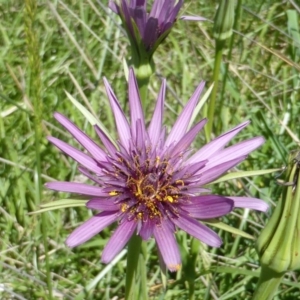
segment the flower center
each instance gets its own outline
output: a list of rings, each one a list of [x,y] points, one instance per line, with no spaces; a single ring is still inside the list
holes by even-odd
[[[117,180],[123,178],[127,181],[124,190],[124,199],[121,195],[122,200],[118,200],[121,205],[120,209],[122,213],[126,214],[128,219],[136,219],[145,221],[149,219],[155,219],[158,221],[166,215],[173,217],[178,216],[178,202],[187,200],[188,196],[181,194],[185,188],[185,184],[184,180],[178,180],[173,178],[174,174],[174,170],[173,165],[178,164],[180,157],[177,159],[173,157],[171,162],[166,156],[162,159],[157,155],[154,159],[150,148],[147,148],[144,153],[137,151],[132,154],[132,158],[121,156],[115,165],[115,169],[113,177]],[[119,197],[122,191],[111,191],[109,195]]]
[[[149,218],[151,219],[161,217],[166,208],[166,205],[171,204],[173,205],[178,202],[177,198],[178,200],[180,190],[177,186],[177,184],[173,185],[170,182],[164,174],[161,174],[152,172],[142,176],[137,179],[130,177],[127,182],[127,186],[130,191],[133,195],[136,201],[130,208],[127,205],[122,207],[122,211],[127,211],[126,207],[128,208],[131,215],[133,215],[139,219],[145,219]]]
[[[142,196],[150,199],[154,199],[156,196],[158,191],[159,183],[158,181],[159,177],[157,174],[153,173],[149,173],[149,174],[144,177],[144,178],[138,186],[138,188],[139,192],[137,196]]]

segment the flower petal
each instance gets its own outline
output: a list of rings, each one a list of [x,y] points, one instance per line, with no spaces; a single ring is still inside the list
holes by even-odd
[[[220,247],[222,243],[222,241],[220,237],[212,230],[206,226],[191,218],[190,217],[181,215],[177,218],[173,218],[172,221],[174,224],[199,240],[210,246],[215,247]]]
[[[269,209],[269,205],[264,201],[260,199],[256,198],[248,197],[235,197],[227,196],[225,197],[234,201],[234,206],[236,207],[253,209],[265,212]]]
[[[207,122],[207,121],[205,118],[198,123],[187,133],[183,136],[179,142],[175,145],[173,150],[172,151],[172,156],[176,156],[177,155],[181,152],[185,151],[191,144],[199,132]]]
[[[105,148],[112,157],[115,157],[115,153],[118,151],[114,144],[111,141],[101,129],[98,125],[95,125],[94,128],[96,132],[103,144]]]
[[[225,215],[231,212],[234,207],[234,201],[229,198],[224,197],[215,195],[202,195],[204,196],[191,197],[190,200],[191,203],[187,205],[182,205],[182,208],[189,213],[190,216],[201,219],[208,219],[220,217]]]
[[[119,206],[115,204],[112,200],[113,199],[105,198],[92,198],[86,203],[86,207],[91,209],[95,209],[103,211],[119,211]]]
[[[124,147],[125,147],[127,151],[129,147],[129,140],[131,139],[130,128],[127,120],[113,91],[106,78],[103,78],[106,90],[107,95],[109,99],[111,107],[113,111],[115,118],[116,126],[118,131],[118,135],[120,140]]]
[[[131,15],[133,18],[137,27],[138,27],[139,32],[142,37],[144,36],[145,27],[146,27],[147,16],[146,9],[142,6],[137,6],[131,10]]]
[[[149,17],[158,18],[159,18],[159,17],[161,13],[162,7],[165,1],[163,0],[154,0],[154,2],[151,9],[149,16]],[[171,1],[175,1],[173,0],[168,0]]]
[[[171,11],[171,12],[167,18],[168,22],[170,22],[174,23],[176,20],[177,14],[178,16],[179,11],[183,4],[183,0],[179,0],[175,6]]]
[[[89,179],[90,179],[96,183],[100,185],[104,184],[102,183],[104,182],[99,179],[101,178],[102,180],[102,175],[100,178],[98,174],[96,175],[92,172],[89,171],[89,170],[82,166],[79,166],[78,168],[79,172],[80,172]]]
[[[146,145],[148,138],[145,136],[147,136],[147,132],[143,128],[142,121],[139,119],[136,123],[135,128],[136,126],[135,139],[135,148],[139,151],[141,151],[144,155],[146,151]],[[143,156],[140,157],[143,159]]]
[[[264,142],[264,138],[260,137],[256,137],[239,143],[229,147],[221,151],[217,154],[209,159],[208,163],[206,165],[201,171],[205,172],[206,169],[209,169],[222,163],[228,161],[247,155],[254,150],[261,146]]]
[[[106,227],[118,219],[118,214],[116,213],[107,212],[103,212],[99,214],[94,216],[77,228],[73,231],[66,241],[67,246],[71,247],[75,247],[87,241],[100,232]]]
[[[82,183],[70,182],[66,182],[59,181],[55,182],[49,182],[45,184],[46,187],[50,189],[63,192],[74,193],[83,195],[94,196],[103,197],[107,197],[108,195],[107,193],[103,192],[102,188],[96,186],[92,186]]]
[[[155,146],[158,142],[161,135],[162,130],[163,114],[165,96],[166,88],[166,81],[167,80],[163,79],[159,95],[157,100],[155,109],[149,126],[148,129],[149,136],[153,146]]]
[[[134,74],[134,72],[132,68],[129,69],[128,89],[128,93],[130,109],[131,122],[131,126],[133,129],[135,139],[137,136],[137,124],[140,126],[144,136],[145,136],[145,131],[146,131],[145,127],[143,111],[141,104],[141,102],[137,83],[136,78]]]
[[[156,225],[154,228],[154,232],[153,233],[158,247],[164,261],[167,267],[170,271],[177,271],[180,269],[181,265],[181,261],[180,254],[176,240],[173,233],[167,223],[170,221],[166,220],[168,221],[162,221],[160,225]]]
[[[178,171],[172,176],[172,180],[174,181],[179,180],[183,178],[187,178],[193,175],[199,171],[206,165],[207,161],[206,159],[205,161],[203,161],[188,165]]]
[[[158,20],[155,18],[150,17],[147,21],[144,32],[143,37],[143,41],[145,45],[146,50],[148,50],[152,46],[154,45],[156,41],[158,36],[158,32],[157,29],[159,25],[158,24]]]
[[[137,222],[135,220],[129,221],[126,220],[118,226],[118,227],[108,242],[104,249],[102,254],[101,261],[104,263],[109,263],[124,247],[127,243],[130,238],[134,233],[135,230],[137,226]]]
[[[104,151],[89,137],[76,126],[76,125],[63,115],[59,113],[54,113],[54,115],[55,119],[63,125],[72,135],[96,160],[106,160],[106,155]]]
[[[113,0],[109,0],[109,2],[108,6],[114,13],[119,14],[120,12],[119,6],[117,5],[116,4]]]
[[[245,127],[249,124],[249,121],[246,121],[236,127],[225,133],[216,138],[209,143],[205,145],[198,151],[186,161],[186,164],[189,164],[195,162],[199,160],[203,160],[213,156],[213,155],[225,146],[229,141],[233,139],[233,137],[237,134]]]
[[[142,238],[143,240],[147,240],[152,236],[155,225],[154,221],[148,218],[148,220],[142,222],[140,231],[138,233]]]
[[[225,163],[220,164],[202,172],[203,169],[207,167],[205,166],[202,170],[201,168],[199,176],[198,184],[204,185],[210,182],[211,182],[219,177],[224,173],[230,169],[237,165],[241,162],[246,159],[247,156],[243,156],[236,159],[229,161],[223,162]]]
[[[48,137],[48,140],[58,148],[76,161],[80,164],[84,166],[97,174],[102,174],[101,169],[98,165],[96,161],[94,159],[75,148],[60,140],[54,137]]]
[[[166,141],[165,144],[167,146],[171,145],[173,142],[178,141],[182,138],[184,134],[185,134],[189,124],[192,114],[202,92],[205,84],[204,82],[201,82],[196,89],[194,93],[182,111],[180,115],[177,119],[171,131],[168,136]]]
[[[132,19],[130,13],[130,7],[128,7],[128,5],[127,0],[121,0],[120,15],[121,18],[124,23],[126,31],[130,31],[128,33],[130,34],[129,38],[133,37],[133,40],[137,40],[136,39],[132,23]]]

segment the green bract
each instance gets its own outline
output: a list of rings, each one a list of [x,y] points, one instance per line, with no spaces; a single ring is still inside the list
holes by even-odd
[[[291,157],[292,164],[288,167],[287,174],[287,181],[281,185],[287,186],[286,187],[283,192],[282,198],[280,199],[270,220],[267,225],[263,230],[257,241],[257,249],[260,259],[262,265],[267,267],[274,272],[278,273],[282,273],[300,268],[300,257],[299,253],[300,249],[300,180],[299,176],[300,166],[300,152]]]
[[[217,11],[214,22],[214,28],[213,30],[214,38],[218,40],[224,40],[228,38],[232,35],[232,29],[234,21],[234,5],[235,1],[233,0],[221,0],[219,5]]]

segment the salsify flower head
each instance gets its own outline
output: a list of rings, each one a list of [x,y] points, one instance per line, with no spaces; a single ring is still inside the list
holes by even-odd
[[[147,0],[126,0],[114,1],[110,0],[109,3],[111,10],[120,16],[124,27],[130,40],[132,48],[134,48],[141,57],[146,52],[150,58],[157,47],[166,37],[169,33],[175,21],[179,11],[183,4],[183,0],[179,0],[176,4],[176,0],[154,0],[150,13],[147,13]]]
[[[180,268],[181,258],[174,234],[178,227],[211,247],[219,247],[222,242],[219,236],[200,221],[227,215],[235,207],[243,207],[266,211],[268,207],[264,201],[253,198],[212,195],[204,186],[244,160],[249,153],[261,145],[264,141],[262,137],[256,137],[225,148],[226,144],[250,122],[245,122],[216,138],[197,151],[191,152],[191,144],[206,122],[206,118],[189,129],[192,115],[204,86],[203,82],[199,85],[177,119],[168,135],[163,124],[163,113],[166,85],[167,81],[163,80],[161,88],[150,124],[146,126],[134,72],[130,68],[129,75],[128,91],[130,111],[130,124],[128,121],[114,93],[106,79],[103,79],[115,120],[119,140],[114,144],[99,127],[95,125],[95,130],[103,144],[104,148],[100,146],[63,115],[55,112],[55,117],[87,151],[83,152],[56,138],[49,136],[49,141],[80,164],[79,171],[93,181],[93,185],[75,182],[52,182],[45,184],[52,190],[67,192],[88,196],[87,208],[101,211],[73,231],[66,241],[67,246],[74,247],[87,241],[114,222],[118,222],[117,228],[105,247],[102,256],[102,261],[107,264],[118,254],[132,236],[137,234],[144,240],[154,237],[158,247],[159,253],[169,270],[175,271]]]

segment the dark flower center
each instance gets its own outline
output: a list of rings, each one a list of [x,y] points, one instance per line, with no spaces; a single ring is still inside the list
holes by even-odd
[[[146,197],[150,198],[151,199],[155,198],[159,184],[158,180],[159,178],[157,174],[153,173],[148,173],[150,174],[146,175],[142,181],[139,186],[140,190],[140,193]]]
[[[126,184],[129,191],[133,196],[132,206],[128,203],[124,202],[122,206],[122,211],[127,212],[136,218],[144,220],[147,219],[159,218],[167,211],[165,210],[171,211],[176,214],[176,204],[180,195],[180,189],[184,184],[183,180],[178,180],[172,183],[172,174],[166,173],[166,167],[168,164],[165,160],[161,162],[157,158],[154,163],[145,165],[141,168],[139,164],[135,164],[134,172],[131,174],[139,174],[136,176],[129,176]]]
[[[187,189],[189,176],[180,168],[180,163],[182,159],[181,155],[172,156],[165,153],[161,157],[153,153],[151,147],[149,147],[141,150],[136,147],[130,154],[119,152],[118,157],[113,164],[115,170],[107,172],[112,178],[111,185],[117,189],[109,191],[110,196],[116,197],[115,203],[120,205],[120,212],[126,215],[128,219],[133,219],[145,221],[149,219],[159,223],[166,215],[174,219],[179,216],[180,203],[189,201],[189,195],[186,193]],[[118,181],[123,181],[121,189]],[[182,172],[182,176],[178,176],[178,172]]]

